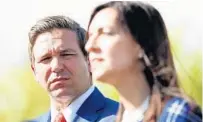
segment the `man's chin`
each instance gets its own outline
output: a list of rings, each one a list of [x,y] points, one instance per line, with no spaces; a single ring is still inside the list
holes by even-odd
[[[59,101],[71,101],[74,97],[74,95],[68,95],[67,93],[54,91],[51,93],[51,99],[53,99]]]

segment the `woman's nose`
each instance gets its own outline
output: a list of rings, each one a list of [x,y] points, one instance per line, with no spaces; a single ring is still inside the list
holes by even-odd
[[[88,40],[85,46],[85,50],[88,52],[92,52],[97,51],[99,47],[98,46],[98,40],[97,35],[92,35]]]

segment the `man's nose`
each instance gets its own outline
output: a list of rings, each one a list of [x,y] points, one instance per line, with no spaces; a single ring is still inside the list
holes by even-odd
[[[51,64],[51,68],[52,72],[57,72],[55,73],[60,72],[63,70],[63,65],[64,65],[60,58],[58,57],[56,57],[52,59]]]

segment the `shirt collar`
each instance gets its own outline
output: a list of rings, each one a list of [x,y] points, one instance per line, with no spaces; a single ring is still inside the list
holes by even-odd
[[[149,105],[149,101],[150,97],[148,96],[142,104],[142,105],[137,108],[134,109],[130,111],[125,110],[123,116],[123,121],[121,122],[127,122],[131,121],[136,122],[141,122],[142,121],[144,117],[144,113],[145,113]]]
[[[74,119],[76,115],[77,112],[86,99],[87,99],[94,90],[96,88],[93,86],[91,86],[88,90],[76,99],[66,108],[62,111],[63,114],[66,120],[66,121],[70,121]],[[55,121],[54,120],[54,119],[58,113],[59,112],[55,109],[54,108],[52,104],[51,109],[51,122]]]

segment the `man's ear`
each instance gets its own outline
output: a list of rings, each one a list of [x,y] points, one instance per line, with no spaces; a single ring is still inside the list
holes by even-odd
[[[33,65],[34,64],[31,64],[31,68],[33,73],[35,74],[35,69]]]
[[[91,67],[88,55],[86,58],[88,69],[89,72],[92,73],[91,71]]]
[[[88,68],[89,72],[92,73],[91,68],[91,66],[89,58],[87,58]]]
[[[35,81],[39,82],[38,81],[37,77],[36,74],[37,76],[35,68],[33,64],[29,65],[31,66],[32,72],[34,76]]]

